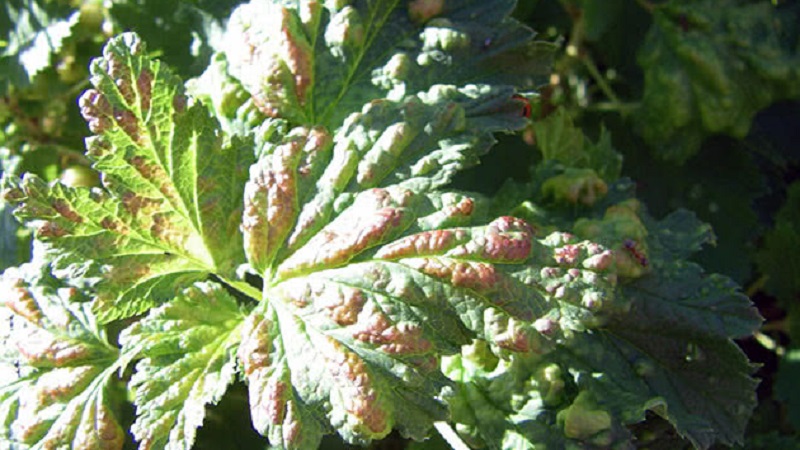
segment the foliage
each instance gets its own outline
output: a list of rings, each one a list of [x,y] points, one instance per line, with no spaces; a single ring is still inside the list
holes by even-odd
[[[763,320],[739,286],[757,273],[797,324],[795,257],[797,182],[789,188],[794,160],[738,143],[717,173],[709,173],[714,133],[744,138],[757,112],[779,99],[798,99],[798,25],[785,17],[797,7],[730,0],[609,1],[555,0],[519,4],[512,0],[237,1],[13,0],[0,12],[0,103],[2,180],[0,255],[3,306],[0,361],[0,448],[217,448],[242,420],[253,424],[238,445],[296,449],[399,442],[410,448],[445,448],[442,438],[475,448],[627,448],[659,439],[697,448],[794,442],[787,432],[799,411],[791,384],[797,350],[787,352],[776,388],[789,413],[781,419],[781,432],[746,432],[757,402],[755,367],[734,340],[754,335]],[[789,196],[773,225],[746,204],[771,189]],[[708,213],[707,204],[739,214],[733,222]],[[644,19],[620,35],[628,13]],[[735,174],[748,178],[733,189],[724,184]],[[746,246],[762,234],[759,251]],[[668,167],[659,157],[688,165]],[[537,41],[527,23],[544,32]],[[698,185],[702,195],[684,198]]]

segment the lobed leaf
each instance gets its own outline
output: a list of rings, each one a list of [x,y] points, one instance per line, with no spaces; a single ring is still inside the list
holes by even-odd
[[[27,176],[15,187],[6,191],[6,198],[18,204],[16,216],[37,227],[36,237],[45,243],[57,276],[67,278],[72,282],[93,285],[97,291],[95,309],[105,321],[137,314],[171,297],[177,289],[212,273],[229,277],[243,258],[238,219],[246,170],[252,159],[251,145],[237,138],[223,146],[218,124],[201,104],[189,105],[181,81],[157,61],[146,56],[144,45],[134,34],[125,34],[108,42],[102,57],[92,63],[92,81],[96,88],[88,90],[81,99],[82,112],[95,136],[87,140],[89,157],[103,176],[104,189],[69,188],[59,184],[48,186],[34,176]]]
[[[742,139],[747,133],[754,115],[777,100],[797,98],[800,92],[797,88],[800,77],[800,62],[796,48],[797,26],[790,18],[796,15],[791,6],[781,9],[767,3],[754,3],[740,0],[700,1],[672,0],[654,9],[654,23],[639,54],[639,64],[645,71],[645,85],[641,111],[636,115],[636,122],[644,139],[666,158],[682,161],[696,153],[703,139],[712,134],[725,134]]]
[[[218,403],[236,374],[235,354],[244,316],[234,298],[219,285],[210,282],[197,284],[185,290],[168,303],[152,310],[145,318],[126,329],[120,336],[123,358],[142,357],[129,384],[136,394],[137,419],[130,430],[140,443],[139,449],[177,449],[190,448],[195,441],[196,429],[202,425],[206,405]]]
[[[49,276],[47,268],[29,265],[7,270],[0,279],[3,294],[4,312],[8,312],[2,335],[4,353],[0,365],[5,369],[0,394],[0,446],[7,448],[59,448],[67,442],[76,447],[88,449],[121,449],[126,435],[116,419],[115,406],[119,400],[115,391],[115,373],[118,369],[118,350],[108,343],[104,333],[98,326],[86,303],[74,303],[78,294],[74,288],[65,288]],[[11,348],[17,351],[5,353]]]
[[[254,1],[237,8],[231,16],[223,47],[230,63],[229,70],[251,94],[255,102],[267,116],[285,118],[296,125],[321,125],[334,129],[353,111],[372,100],[386,97],[396,100],[429,89],[436,84],[508,84],[511,79],[530,87],[533,83],[530,77],[546,75],[549,56],[549,47],[530,43],[532,32],[508,16],[514,6],[514,1],[504,0],[488,3],[471,0],[425,1],[400,2],[396,0],[383,0],[372,2],[313,2],[304,0],[291,5],[277,1]]]
[[[749,335],[760,326],[761,318],[735,284],[724,276],[705,274],[699,266],[684,260],[713,237],[708,227],[687,211],[678,211],[657,222],[642,212],[638,226],[646,227],[639,237],[647,246],[649,271],[618,285],[615,303],[619,306],[603,314],[595,327],[585,327],[556,339],[554,349],[542,355],[516,355],[502,362],[478,345],[445,363],[446,374],[456,382],[456,395],[451,402],[453,417],[463,437],[475,444],[498,442],[505,448],[563,447],[570,445],[591,445],[605,447],[630,444],[632,437],[624,426],[643,421],[648,410],[663,416],[697,448],[708,448],[717,441],[727,445],[743,442],[744,430],[755,403],[753,368],[731,338]],[[620,263],[617,257],[610,256],[612,266]],[[614,232],[604,232],[611,239]]]

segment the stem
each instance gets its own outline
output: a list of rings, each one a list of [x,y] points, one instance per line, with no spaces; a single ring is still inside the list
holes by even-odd
[[[582,60],[589,73],[607,98],[614,104],[619,104],[621,101],[599,71],[599,70],[593,61],[589,56],[582,56]]]
[[[450,446],[454,450],[470,450],[469,446],[466,445],[448,423],[443,421],[437,421],[439,422],[434,422],[434,426],[439,433],[442,437]]]
[[[612,102],[599,102],[590,105],[588,109],[597,111],[606,112],[618,112],[622,114],[626,114],[630,113],[641,106],[639,102],[631,102],[627,103],[621,102],[616,103]]]
[[[745,294],[751,298],[758,292],[763,288],[767,280],[767,275],[762,275],[749,286],[747,288]]]

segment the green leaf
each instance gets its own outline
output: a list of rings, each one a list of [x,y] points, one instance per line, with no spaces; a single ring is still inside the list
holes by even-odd
[[[596,144],[592,143],[590,139],[586,137],[581,129],[575,126],[573,121],[565,108],[559,108],[544,119],[535,122],[533,126],[536,137],[536,143],[542,154],[544,161],[557,161],[566,167],[582,169],[593,169],[604,180],[608,182],[615,181],[619,177],[622,165],[622,156],[612,147],[610,135],[604,127]]]
[[[786,201],[776,216],[774,228],[766,233],[764,244],[756,258],[762,273],[768,274],[766,290],[779,298],[784,305],[789,305],[796,301],[800,293],[800,280],[797,275],[800,271],[800,227],[800,182],[795,182],[789,188]]]
[[[67,288],[50,277],[46,268],[27,265],[7,270],[0,279],[4,298],[2,335],[3,353],[0,357],[0,367],[4,376],[0,392],[0,444],[5,448],[59,448],[68,442],[75,447],[90,449],[121,449],[126,436],[116,418],[115,410],[119,400],[115,387],[115,374],[119,368],[117,349],[110,345],[86,303],[75,303],[79,296],[74,288]]]
[[[790,423],[796,428],[800,428],[800,396],[797,392],[796,381],[800,375],[800,349],[796,348],[791,348],[783,357],[780,362],[779,370],[777,375],[775,388],[777,397],[784,402],[788,411],[787,415]]]
[[[648,410],[661,415],[698,448],[707,448],[717,441],[729,445],[743,442],[744,430],[755,403],[753,368],[731,338],[749,335],[760,326],[761,318],[732,281],[720,275],[705,275],[698,265],[683,260],[713,237],[707,227],[686,211],[679,211],[658,222],[643,214],[651,272],[619,286],[615,302],[622,307],[604,317],[599,327],[561,335],[551,351],[542,355],[514,355],[510,360],[498,362],[480,346],[445,364],[447,375],[458,383],[451,407],[460,432],[470,443],[496,445],[505,448],[561,448],[573,444],[605,447],[631,442],[632,437],[623,426],[643,421]]]
[[[748,133],[754,114],[777,100],[798,98],[800,91],[800,55],[797,51],[796,37],[798,31],[792,7],[777,8],[768,2],[750,2],[742,0],[704,1],[673,0],[654,8],[654,23],[639,54],[638,60],[645,73],[645,85],[642,106],[634,118],[644,139],[666,158],[683,162],[698,150],[703,139],[712,134],[725,134],[741,139]]]
[[[637,374],[647,387],[647,396],[660,399],[661,404],[655,411],[669,420],[680,434],[690,440],[696,447],[707,448],[717,441],[729,445],[743,440],[744,431],[756,401],[753,389],[758,382],[750,377],[753,367],[731,339],[749,335],[760,326],[761,319],[756,310],[729,278],[716,274],[706,275],[698,265],[671,257],[683,257],[710,236],[706,227],[690,215],[678,212],[657,223],[648,224],[650,232],[648,240],[653,271],[631,283],[623,286],[621,294],[631,302],[629,313],[612,317],[605,331],[607,337],[595,341],[604,343],[599,349],[589,350],[590,346],[576,344],[573,348],[596,367],[606,367],[609,379],[625,379]],[[627,361],[627,365],[607,365],[606,355],[617,354]]]
[[[214,50],[220,43],[222,28],[221,23],[229,16],[231,11],[239,2],[235,0],[197,1],[179,2],[155,0],[140,0],[134,1],[116,0],[105,4],[110,4],[108,12],[117,30],[133,30],[156,51],[182,76],[194,76],[205,69]]]
[[[92,63],[92,83],[97,87],[86,92],[81,100],[82,112],[95,136],[87,140],[89,158],[93,160],[93,167],[102,173],[104,189],[69,188],[57,183],[49,186],[34,176],[25,176],[19,186],[6,191],[6,198],[19,204],[16,216],[37,228],[36,237],[45,243],[57,276],[67,278],[73,283],[88,283],[96,288],[95,309],[104,321],[137,314],[173,296],[176,290],[213,272],[223,276],[232,276],[236,266],[244,261],[238,220],[247,167],[252,161],[252,144],[237,138],[223,146],[218,124],[203,105],[191,102],[184,94],[182,82],[163,65],[146,56],[144,45],[135,34],[125,34],[108,42],[102,57]]]
[[[5,33],[2,37],[5,45],[0,53],[0,92],[5,92],[9,83],[18,87],[31,84],[36,75],[50,66],[52,57],[60,51],[64,42],[72,33],[72,28],[78,21],[79,13],[69,14],[70,9],[48,1],[44,2],[33,0],[7,0],[0,11],[0,32]]]
[[[492,123],[492,114],[476,115],[459,112],[483,94],[480,90],[439,87],[432,94],[410,98],[403,102],[379,101],[349,119],[333,140],[324,129],[294,128],[280,141],[268,144],[251,170],[251,181],[246,185],[243,230],[249,263],[264,279],[264,304],[249,318],[240,355],[249,386],[255,427],[275,444],[290,448],[314,448],[321,435],[336,430],[346,441],[362,443],[383,437],[394,428],[417,439],[424,437],[433,421],[444,419],[446,410],[437,395],[448,382],[439,371],[439,355],[453,353],[476,336],[501,352],[543,351],[543,333],[554,336],[597,325],[601,316],[618,307],[612,296],[614,277],[607,271],[611,257],[602,248],[558,233],[539,239],[525,222],[505,216],[483,226],[468,226],[480,220],[486,207],[467,195],[433,190],[447,174],[456,171],[466,150],[476,139],[469,121]]]
[[[137,419],[130,430],[140,443],[139,449],[176,448],[190,448],[194,442],[197,428],[202,425],[207,404],[217,404],[234,378],[236,370],[235,353],[241,337],[240,332],[244,317],[234,298],[219,285],[212,283],[198,283],[184,291],[168,303],[151,310],[147,317],[123,331],[120,337],[123,358],[145,357],[137,365],[129,386],[136,391]]]
[[[385,98],[396,100],[429,89],[436,84],[456,85],[516,82],[532,88],[534,76],[547,74],[549,46],[530,43],[531,31],[507,16],[516,2],[509,0],[501,0],[489,3],[471,0],[425,1],[404,2],[389,0],[363,3],[337,2],[312,2],[304,0],[291,7],[284,2],[253,2],[239,7],[230,18],[223,48],[230,63],[229,70],[252,95],[256,104],[268,116],[285,118],[294,124],[318,124],[334,128],[349,114],[371,100]]]

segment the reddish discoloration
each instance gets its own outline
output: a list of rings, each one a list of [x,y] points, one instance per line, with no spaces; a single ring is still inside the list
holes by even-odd
[[[444,213],[449,217],[466,217],[470,216],[473,212],[474,208],[474,201],[470,198],[466,198],[461,199],[458,203],[454,205],[450,205],[444,208]]]
[[[295,444],[294,448],[301,448],[302,434],[301,435],[302,427],[296,415],[294,404],[290,403],[287,408],[287,412],[282,429],[282,437],[285,443]]]
[[[411,198],[413,194],[408,191],[393,194],[383,189],[372,189],[359,195],[353,205],[329,225],[318,233],[302,248],[283,263],[279,270],[279,275],[287,276],[312,267],[321,266],[331,267],[339,265],[349,260],[364,250],[379,243],[404,225],[406,212],[403,207]]]
[[[297,171],[300,176],[306,178],[311,175],[312,166],[322,153],[330,149],[333,142],[331,135],[325,129],[317,126],[309,131],[304,148],[304,155],[298,166]]]
[[[490,309],[485,312],[485,317],[488,335],[493,336],[493,342],[501,348],[516,352],[530,352],[532,349],[532,337],[529,330],[520,322],[493,309]]]
[[[426,22],[433,17],[439,15],[443,12],[445,0],[414,0],[409,3],[408,7],[409,15],[414,23],[422,23]]]
[[[173,97],[172,106],[176,113],[181,113],[186,109],[188,101],[186,95],[178,94]]]
[[[130,137],[132,141],[137,142],[139,141],[139,123],[134,113],[127,109],[121,110],[116,108],[113,112],[113,118],[122,130]]]
[[[124,266],[113,266],[103,275],[105,279],[112,283],[120,285],[132,284],[146,277],[152,272],[148,264],[129,264]]]
[[[83,220],[78,213],[71,209],[69,204],[63,199],[57,199],[51,204],[56,211],[60,215],[71,222],[79,224],[83,222]]]
[[[452,229],[454,230],[437,230],[420,233],[402,238],[383,247],[376,253],[375,258],[381,259],[390,260],[416,256],[422,256],[440,254],[458,244],[464,237],[468,237],[466,230]]]
[[[36,231],[36,236],[43,240],[62,237],[69,234],[69,231],[58,225],[57,223],[48,221],[40,224]]]
[[[428,275],[447,281],[455,287],[471,289],[483,293],[494,290],[501,281],[501,278],[493,265],[485,263],[475,262],[459,262],[447,259],[427,258],[405,260],[404,263]]]
[[[488,225],[483,235],[456,249],[451,252],[452,256],[463,257],[472,256],[485,260],[501,262],[517,262],[526,260],[530,255],[532,248],[533,231],[526,222],[510,217],[501,217]]]
[[[42,406],[51,405],[68,399],[84,388],[96,375],[96,368],[91,366],[82,366],[78,367],[63,368],[50,371],[41,376],[36,385],[36,391],[37,403]]]
[[[332,378],[341,392],[346,411],[365,425],[370,432],[376,434],[388,432],[390,425],[387,412],[383,409],[380,399],[372,384],[372,377],[362,359],[356,354],[350,351],[341,344],[331,338],[325,337],[326,348],[320,352],[326,359],[326,365]]]
[[[178,228],[175,225],[165,213],[157,213],[152,216],[152,223],[150,230],[153,236],[164,242],[169,244],[174,247],[178,248],[183,247],[187,236]]]
[[[146,115],[150,108],[152,92],[152,88],[153,74],[147,69],[143,69],[137,79],[136,84],[140,102],[140,110],[142,115]]]
[[[41,311],[35,299],[25,285],[24,281],[20,279],[10,279],[10,277],[2,279],[2,284],[0,284],[0,289],[7,295],[4,295],[4,303],[10,310],[34,324],[39,324],[43,316]]]
[[[423,337],[423,331],[419,326],[404,323],[393,325],[385,315],[374,308],[370,308],[364,311],[363,318],[354,329],[353,337],[360,341],[378,346],[382,351],[392,354],[412,354],[425,353],[432,348],[432,343]]]
[[[356,323],[363,306],[367,300],[364,293],[361,289],[345,286],[321,280],[309,280],[293,279],[281,284],[281,296],[293,305],[299,309],[312,305],[314,309],[324,311],[338,326],[348,326]]]
[[[94,427],[92,432],[79,432],[75,437],[73,443],[74,448],[96,448],[102,450],[115,450],[123,447],[125,439],[125,435],[112,413],[105,405],[101,405],[96,410],[96,417],[93,423]]]
[[[251,167],[249,180],[245,187],[243,217],[241,228],[244,235],[246,250],[255,267],[260,268],[268,262],[280,246],[291,228],[298,213],[296,177],[296,166],[301,155],[305,141],[304,136],[300,135],[288,142],[278,146],[272,154],[262,158],[258,163]]]
[[[304,41],[304,36],[296,36],[290,33],[290,28],[288,25],[292,13],[286,8],[282,8],[283,21],[284,25],[281,30],[282,34],[282,49],[285,62],[290,69],[294,79],[296,96],[299,104],[304,105],[306,101],[306,91],[312,83],[312,55],[308,43]]]
[[[346,287],[342,287],[336,295],[323,295],[315,298],[315,302],[318,302],[320,306],[327,309],[332,320],[341,326],[351,325],[357,322],[359,314],[366,301],[363,292],[358,289]]]
[[[245,376],[250,377],[256,370],[268,367],[270,362],[271,341],[269,337],[269,332],[272,325],[271,321],[258,314],[253,314],[247,318],[242,330],[242,341],[239,347],[237,354],[242,364]]]
[[[286,398],[288,388],[287,384],[275,378],[270,378],[267,382],[262,398],[261,398],[266,418],[274,425],[280,425],[285,420]]]
[[[20,355],[26,359],[28,364],[32,366],[45,365],[52,365],[59,367],[70,364],[74,364],[77,360],[83,359],[90,355],[89,349],[77,343],[71,343],[65,340],[58,340],[53,335],[42,330],[36,330],[26,339],[18,343],[18,350]]]
[[[123,222],[108,216],[101,219],[100,226],[109,231],[114,233],[123,235],[128,234],[129,230],[127,226]]]
[[[563,265],[571,265],[575,264],[581,253],[581,249],[579,245],[569,244],[559,248],[554,249],[554,258],[557,263]]]
[[[87,122],[90,129],[94,134],[102,134],[112,126],[110,117],[112,114],[112,109],[106,97],[98,91],[94,89],[89,89],[80,97],[79,101],[80,111],[82,115]]]
[[[237,352],[237,356],[241,362],[244,374],[248,380],[249,388],[249,395],[254,424],[260,432],[264,433],[268,425],[280,425],[293,420],[291,407],[288,403],[292,394],[290,386],[274,372],[270,366],[272,362],[270,356],[273,349],[270,333],[273,322],[260,314],[255,314],[248,317],[242,329],[242,341]]]
[[[152,213],[152,211],[158,208],[160,204],[160,201],[144,197],[137,195],[132,192],[127,192],[122,195],[121,199],[123,206],[131,215],[136,216],[143,212],[146,214]]]
[[[98,159],[111,153],[113,148],[109,141],[102,137],[97,136],[87,139],[87,153],[88,155]]]

